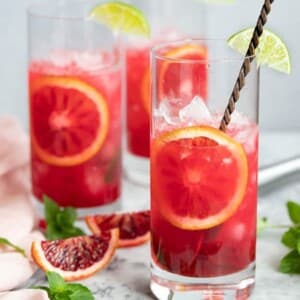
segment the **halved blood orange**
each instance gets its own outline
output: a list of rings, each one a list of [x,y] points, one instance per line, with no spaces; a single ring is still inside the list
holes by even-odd
[[[184,100],[186,99],[191,101],[196,94],[206,100],[207,96],[207,67],[206,63],[207,57],[207,49],[205,45],[195,44],[187,44],[169,49],[167,52],[162,54],[165,58],[169,59],[158,63],[157,67],[159,76],[158,89],[158,94],[160,99],[169,98],[178,98]],[[183,64],[182,60],[186,60]]]
[[[138,245],[142,244],[146,242],[150,239],[150,211],[139,211],[141,212],[123,213],[114,214],[106,215],[101,215],[87,216],[85,219],[87,224],[91,230],[95,235],[101,235],[102,231],[106,231],[115,228],[119,228],[120,234],[119,243],[118,247],[129,247]]]
[[[62,76],[43,76],[30,83],[31,113],[31,123],[32,141],[34,150],[41,159],[49,164],[61,166],[71,166],[83,163],[97,153],[101,147],[107,135],[109,119],[108,107],[103,96],[94,88],[80,79]]]
[[[119,229],[115,229],[106,232],[102,232],[101,236],[82,236],[60,240],[33,242],[32,245],[31,252],[34,260],[39,267],[45,271],[51,271],[59,273],[66,281],[80,280],[86,278],[103,269],[111,260],[114,254],[118,244],[119,233]]]
[[[226,134],[212,127],[196,126],[175,130],[161,135],[153,142],[151,163],[152,179],[151,188],[152,198],[162,215],[174,226],[187,230],[196,230],[212,228],[222,223],[231,217],[236,211],[244,198],[248,177],[247,157],[242,146]]]

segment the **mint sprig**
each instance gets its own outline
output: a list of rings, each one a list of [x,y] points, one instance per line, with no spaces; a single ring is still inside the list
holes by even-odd
[[[281,243],[287,247],[291,249],[289,253],[281,259],[279,265],[279,269],[282,273],[295,274],[300,274],[300,204],[293,201],[288,201],[286,204],[289,217],[292,223],[288,225],[278,225],[270,224],[266,217],[258,219],[257,228],[257,233],[260,234],[267,229],[286,229],[281,238]]]
[[[45,216],[47,225],[45,234],[47,239],[51,240],[64,239],[77,236],[85,235],[85,232],[80,228],[75,226],[75,222],[77,219],[77,213],[75,209],[71,207],[61,208],[50,198],[46,196],[43,197]]]
[[[0,245],[3,245],[8,246],[12,248],[17,252],[21,254],[25,257],[26,257],[26,255],[25,250],[14,244],[9,241],[8,239],[0,237]]]
[[[284,273],[295,274],[300,274],[300,206],[298,203],[291,201],[287,201],[287,207],[289,216],[293,224],[282,236],[281,241],[284,245],[292,250],[285,256],[281,259],[279,267],[280,271]]]
[[[41,286],[33,287],[36,289],[41,289],[46,291],[50,300],[94,300],[94,297],[91,291],[85,286],[81,284],[75,283],[66,283],[61,275],[55,272],[46,272],[47,279],[48,281],[49,287]]]

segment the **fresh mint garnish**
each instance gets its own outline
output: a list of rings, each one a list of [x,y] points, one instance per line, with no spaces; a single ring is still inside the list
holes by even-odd
[[[291,252],[281,259],[279,267],[279,269],[282,273],[295,274],[300,274],[300,255],[298,251],[296,250],[292,250]]]
[[[77,213],[75,209],[71,207],[61,208],[50,198],[44,195],[43,199],[44,203],[45,215],[47,226],[45,236],[50,240],[63,239],[78,236],[85,235],[84,231],[80,228],[75,226],[75,222],[77,218]]]
[[[291,252],[281,259],[279,268],[281,272],[285,273],[294,274],[300,274],[300,205],[297,203],[292,201],[288,201],[287,204],[288,213],[290,218],[293,223],[287,231],[282,235],[281,242],[286,246],[292,250]]]
[[[288,211],[290,218],[294,224],[299,225],[300,225],[300,205],[297,203],[292,201],[288,201],[287,204]]]
[[[21,254],[25,257],[26,257],[26,255],[25,250],[14,244],[9,241],[8,239],[0,237],[0,245],[3,245],[8,246],[12,248],[17,252]]]
[[[289,201],[286,203],[288,214],[291,220],[291,224],[287,225],[278,225],[270,224],[266,218],[262,218],[258,219],[257,226],[257,232],[259,235],[263,231],[267,229],[286,229],[281,238],[281,243],[292,250],[289,253],[281,259],[279,266],[279,270],[284,273],[293,274],[300,274],[300,204],[292,201]]]
[[[94,297],[90,290],[85,286],[81,284],[75,283],[69,283],[65,282],[62,276],[55,272],[47,272],[46,274],[48,281],[49,287],[41,286],[33,287],[36,289],[41,289],[46,291],[50,300],[94,300]]]

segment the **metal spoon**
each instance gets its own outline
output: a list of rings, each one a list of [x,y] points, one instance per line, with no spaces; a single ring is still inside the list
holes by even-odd
[[[279,162],[263,167],[260,168],[258,175],[258,179],[259,187],[261,188],[265,188],[279,180],[291,175],[295,174],[299,172],[300,172],[300,157],[298,156],[293,158],[292,158]]]

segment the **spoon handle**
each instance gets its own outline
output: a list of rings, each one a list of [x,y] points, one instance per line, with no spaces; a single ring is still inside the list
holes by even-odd
[[[294,158],[279,162],[260,168],[258,175],[258,180],[260,188],[261,187],[263,187],[274,182],[275,181],[289,175],[296,173],[300,171],[300,157],[294,157]]]

